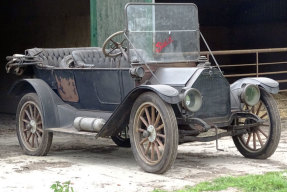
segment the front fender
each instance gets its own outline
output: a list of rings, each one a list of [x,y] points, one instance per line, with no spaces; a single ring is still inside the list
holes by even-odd
[[[139,86],[138,88],[146,90],[148,90],[152,91],[156,93],[166,102],[171,104],[175,104],[181,101],[180,100],[180,99],[178,90],[168,85],[141,85],[143,86]]]
[[[279,89],[279,83],[276,81],[272,79],[264,77],[257,77],[253,78],[246,78],[240,79],[236,81],[230,85],[231,101],[231,108],[234,109],[240,109],[240,104],[241,102],[239,97],[241,93],[243,85],[250,84],[254,84],[270,93],[274,94],[278,93]]]
[[[231,91],[237,89],[241,88],[243,84],[253,84],[258,85],[258,86],[263,88],[264,89],[268,92],[273,94],[277,94],[279,90],[279,83],[276,81],[272,79],[264,77],[257,77],[255,78],[246,78],[240,79],[234,82],[230,87],[231,87]]]
[[[42,112],[43,116],[43,120],[44,128],[52,128],[59,127],[59,115],[57,105],[65,104],[63,102],[55,93],[49,86],[47,83],[40,79],[22,79],[14,84],[10,91],[10,94],[19,95],[24,94],[22,93],[34,92],[38,95],[41,105]]]
[[[124,99],[121,104],[117,107],[106,123],[100,131],[98,135],[95,137],[103,137],[115,135],[119,133],[124,127],[122,126],[126,126],[129,120],[131,109],[135,100],[139,97],[142,93],[150,91],[155,92],[162,99],[166,102],[170,104],[175,104],[179,102],[180,102],[179,92],[174,88],[170,86],[166,85],[143,85],[137,87],[130,92]]]

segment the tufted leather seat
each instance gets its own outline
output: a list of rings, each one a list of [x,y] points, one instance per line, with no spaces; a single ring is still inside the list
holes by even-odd
[[[75,67],[87,67],[106,68],[111,68],[116,67],[115,65],[115,61],[111,58],[107,57],[103,54],[101,50],[78,50],[72,52],[72,56],[75,64]]]
[[[76,67],[85,67],[104,68],[129,68],[130,66],[126,59],[125,60],[124,56],[119,56],[115,58],[106,57],[103,53],[102,50],[78,50],[72,52],[72,56]]]
[[[71,55],[73,51],[78,50],[99,50],[102,48],[96,47],[82,47],[78,48],[44,48],[46,49],[39,48],[27,49],[26,51],[26,55],[32,56],[36,56],[40,58],[43,62],[43,64],[48,66],[55,67],[60,67],[60,64],[63,59],[68,61],[71,62],[71,60],[69,57],[69,55]],[[65,67],[63,63],[61,67]],[[62,63],[65,62],[64,60]]]

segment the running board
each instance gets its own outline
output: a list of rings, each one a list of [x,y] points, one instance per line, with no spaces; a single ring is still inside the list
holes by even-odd
[[[77,129],[72,126],[71,127],[67,127],[55,128],[47,128],[46,130],[50,132],[59,133],[69,134],[74,135],[91,136],[96,137],[97,133],[93,132],[82,131],[78,131]]]

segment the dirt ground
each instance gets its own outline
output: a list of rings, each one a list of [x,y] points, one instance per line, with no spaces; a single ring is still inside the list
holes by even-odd
[[[266,160],[253,160],[242,157],[236,149],[230,137],[219,139],[219,147],[225,150],[223,152],[215,150],[215,142],[199,143],[198,142],[185,144],[179,146],[178,155],[174,166],[166,173],[162,175],[158,175],[146,173],[136,164],[132,154],[131,149],[119,148],[109,139],[97,139],[77,136],[55,135],[51,149],[47,156],[43,157],[37,157],[27,156],[22,153],[17,140],[15,130],[15,116],[0,114],[0,188],[2,192],[6,191],[12,192],[39,191],[43,192],[47,191],[51,191],[50,186],[57,181],[72,181],[74,190],[79,192],[88,191],[151,191],[156,188],[171,190],[182,188],[187,185],[193,185],[201,181],[211,180],[219,176],[253,174],[260,174],[266,172],[283,170],[287,170],[287,121],[282,121],[282,134],[280,143],[278,149],[272,157]]]

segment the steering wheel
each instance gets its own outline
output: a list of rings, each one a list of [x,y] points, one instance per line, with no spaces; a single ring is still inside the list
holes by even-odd
[[[116,57],[122,54],[127,58],[126,50],[127,51],[126,39],[123,34],[124,34],[124,31],[118,31],[107,38],[103,45],[102,50],[105,56],[112,57]]]

